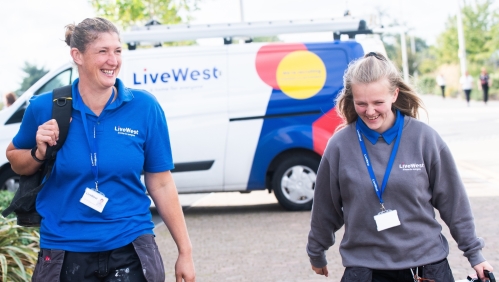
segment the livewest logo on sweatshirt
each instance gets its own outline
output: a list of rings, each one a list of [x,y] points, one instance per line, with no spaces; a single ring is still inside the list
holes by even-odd
[[[403,164],[399,164],[399,168],[403,170],[404,171],[418,171],[422,170],[425,166],[424,163],[422,163],[418,164],[418,163],[407,164],[401,163]]]

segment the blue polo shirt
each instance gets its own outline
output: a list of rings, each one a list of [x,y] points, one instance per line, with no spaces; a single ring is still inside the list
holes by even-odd
[[[42,248],[57,249],[78,252],[93,252],[110,250],[127,245],[140,235],[153,233],[154,226],[149,209],[150,202],[140,178],[142,170],[154,173],[174,169],[167,126],[164,112],[154,96],[145,91],[126,88],[118,78],[115,85],[118,90],[118,95],[115,101],[108,105],[98,118],[84,103],[79,103],[78,80],[73,83],[72,88],[73,105],[72,118],[67,139],[58,154],[52,174],[37,197],[37,209],[42,217],[40,232]],[[38,126],[51,119],[52,103],[52,92],[32,97],[24,116],[20,129],[13,141],[15,148],[28,149],[36,145],[36,134]],[[98,162],[98,172],[99,190],[109,199],[102,213],[98,212],[79,202],[86,188],[95,188],[95,178],[91,168],[90,147],[82,120],[82,110],[85,114],[88,132],[92,137],[95,128]]]

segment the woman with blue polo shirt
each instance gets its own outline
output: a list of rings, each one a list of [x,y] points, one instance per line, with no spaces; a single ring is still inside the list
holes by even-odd
[[[343,264],[346,268],[341,281],[356,282],[401,282],[426,281],[449,282],[454,281],[447,259],[449,248],[446,238],[441,234],[441,226],[435,218],[434,208],[438,209],[441,217],[449,227],[452,235],[480,278],[484,280],[484,270],[493,271],[492,266],[482,257],[483,240],[476,235],[473,218],[466,192],[449,149],[438,134],[428,126],[416,119],[421,102],[412,88],[404,82],[397,68],[381,54],[372,52],[350,64],[344,76],[344,88],[337,100],[337,111],[345,122],[329,141],[318,170],[312,211],[311,228],[308,239],[307,250],[313,270],[320,275],[329,276],[325,251],[336,242],[334,233],[344,225],[345,231],[339,249]]]
[[[58,153],[52,174],[37,197],[37,210],[41,216],[40,239],[41,250],[32,281],[165,281],[163,262],[154,239],[153,225],[149,209],[150,201],[146,193],[147,189],[178,247],[179,255],[175,266],[176,280],[195,281],[195,276],[191,245],[174,182],[170,172],[173,164],[165,115],[154,96],[145,91],[127,88],[117,77],[121,66],[121,44],[118,31],[112,23],[102,18],[90,18],[76,25],[71,24],[66,27],[66,42],[70,47],[70,53],[78,68],[79,78],[72,85],[73,111],[67,139]],[[18,133],[7,149],[7,156],[15,172],[25,175],[32,174],[44,163],[46,148],[57,143],[59,132],[57,122],[51,118],[52,93],[47,93],[32,98]],[[144,171],[145,188],[141,181],[141,171]]]

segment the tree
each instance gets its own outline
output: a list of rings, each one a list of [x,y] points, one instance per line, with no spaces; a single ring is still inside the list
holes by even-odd
[[[44,68],[45,67],[38,68],[36,65],[25,62],[25,66],[21,69],[26,73],[26,75],[21,83],[21,86],[18,92],[23,92],[25,91],[35,83],[49,71]]]
[[[180,14],[185,12],[187,19],[189,19],[188,14],[190,12],[198,9],[197,4],[199,0],[89,0],[96,11],[97,15],[108,19],[122,28],[127,29],[134,25],[143,26],[147,21],[156,20],[163,24],[177,24],[182,22],[182,18]]]
[[[261,37],[256,37],[252,38],[252,41],[255,42],[281,42],[281,41],[278,36],[259,36]]]
[[[428,56],[428,52],[429,48],[425,40],[419,37],[414,37],[415,52],[412,52],[410,47],[411,45],[411,40],[410,36],[406,36],[407,55],[408,67],[409,74],[414,75],[415,72],[422,73],[427,72],[421,69],[422,62],[426,60]],[[400,34],[386,34],[383,39],[388,57],[396,64],[399,69],[402,69],[402,52],[401,45]]]
[[[467,61],[474,66],[490,64],[490,60],[499,49],[499,40],[497,37],[499,30],[499,13],[493,7],[494,0],[483,0],[475,5],[465,4],[462,9],[463,25]],[[442,64],[447,63],[459,63],[458,52],[458,37],[457,32],[456,15],[448,18],[445,31],[439,37],[434,51],[438,62]]]
[[[414,37],[415,53],[408,47],[411,46],[411,38],[410,34],[407,34],[406,39],[407,52],[408,70],[410,75],[414,75],[416,72],[421,73],[426,72],[426,69],[421,68],[423,62],[427,61],[429,47],[424,39],[418,37]],[[400,35],[399,33],[382,33],[379,38],[383,41],[388,58],[395,63],[395,64],[401,71],[403,66],[402,59],[402,49]],[[375,7],[376,15],[372,24],[388,28],[395,27],[406,26],[405,22],[400,23],[398,19],[393,18],[388,12],[388,8],[380,6]]]

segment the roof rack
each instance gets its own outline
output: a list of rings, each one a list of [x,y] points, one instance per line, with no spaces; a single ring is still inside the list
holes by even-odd
[[[124,43],[130,43],[135,44],[139,42],[170,42],[188,40],[193,40],[203,38],[215,38],[219,37],[226,38],[250,38],[262,36],[271,36],[280,34],[295,33],[322,32],[334,32],[334,39],[339,39],[341,34],[347,34],[350,38],[358,34],[362,34],[373,33],[368,29],[365,21],[348,16],[346,17],[317,20],[279,21],[251,22],[216,24],[204,24],[192,25],[188,24],[174,25],[150,25],[142,27],[133,27],[131,31],[121,33],[121,38]]]

